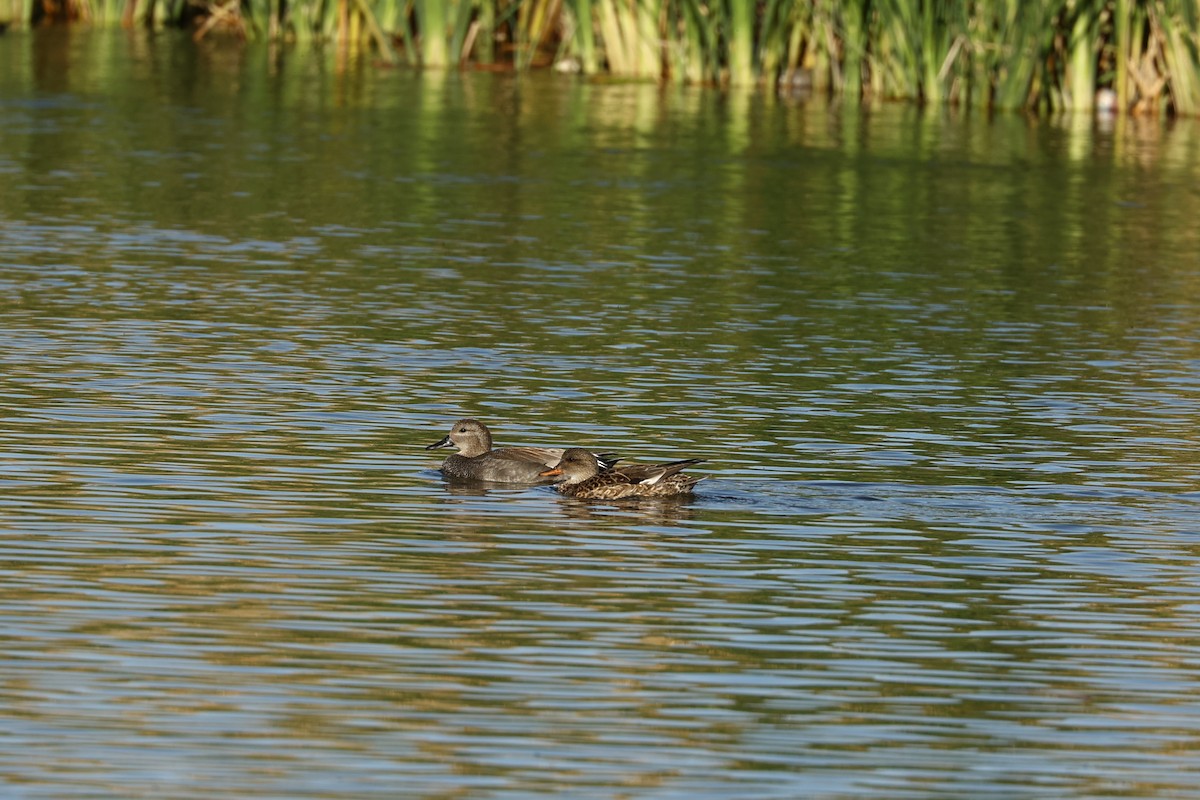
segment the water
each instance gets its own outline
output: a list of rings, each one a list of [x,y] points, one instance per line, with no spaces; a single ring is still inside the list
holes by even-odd
[[[0,398],[0,746],[2,794],[13,797],[517,797],[674,798],[1179,797],[1200,795],[1200,531],[1196,420],[1200,417],[1199,150],[1195,122],[976,117],[890,105],[868,112],[747,95],[489,74],[414,75],[259,49],[75,30],[0,37]],[[467,413],[490,422],[501,444],[578,444],[616,450],[632,460],[707,457],[694,501],[615,506],[568,501],[545,487],[479,488],[445,484],[424,448]]]

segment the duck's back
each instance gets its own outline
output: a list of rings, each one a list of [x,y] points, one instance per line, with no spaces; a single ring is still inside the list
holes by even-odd
[[[690,494],[701,478],[680,474],[683,469],[703,461],[702,459],[689,459],[666,464],[650,465],[631,465],[600,473],[576,484],[560,484],[558,488],[562,494],[583,499],[597,499],[608,500],[632,497],[669,497]]]

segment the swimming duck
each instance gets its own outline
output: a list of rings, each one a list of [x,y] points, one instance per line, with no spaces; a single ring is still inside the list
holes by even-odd
[[[653,465],[632,465],[605,470],[593,454],[581,448],[571,448],[564,452],[561,459],[552,469],[541,472],[540,476],[560,478],[556,488],[562,494],[583,499],[599,499],[608,500],[635,497],[671,497],[691,494],[694,486],[701,479],[681,474],[689,466],[702,463],[705,459],[689,459]]]
[[[448,477],[461,479],[516,483],[545,483],[554,480],[541,474],[546,470],[558,464],[567,451],[562,448],[526,447],[508,447],[493,449],[491,431],[481,421],[467,418],[454,423],[449,434],[439,441],[424,448],[430,450],[447,447],[457,447],[459,452],[448,456],[441,465],[441,471]],[[598,464],[600,469],[608,469],[618,460],[614,453],[589,454]]]

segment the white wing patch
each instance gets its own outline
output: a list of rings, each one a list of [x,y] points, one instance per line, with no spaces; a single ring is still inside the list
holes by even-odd
[[[652,477],[644,479],[640,483],[643,485],[654,485],[665,475],[665,470]]]

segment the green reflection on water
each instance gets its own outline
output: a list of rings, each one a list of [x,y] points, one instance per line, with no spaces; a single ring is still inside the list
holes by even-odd
[[[508,76],[331,68],[321,59],[217,44],[188,49],[175,39],[73,29],[37,31],[5,38],[3,79],[4,105],[0,207],[6,235],[40,279],[19,282],[21,314],[233,323],[272,329],[291,323],[353,331],[354,338],[440,350],[464,348],[539,352],[548,363],[483,381],[493,398],[526,394],[536,373],[580,389],[592,403],[581,412],[579,396],[543,398],[541,413],[605,425],[618,424],[630,406],[660,415],[692,414],[713,424],[701,444],[709,448],[731,436],[794,441],[802,409],[833,401],[848,413],[804,420],[805,430],[828,440],[874,442],[879,426],[974,435],[980,414],[997,408],[1003,436],[1045,438],[1045,426],[1012,408],[1047,387],[1101,394],[1130,380],[1151,392],[1158,364],[1196,358],[1197,163],[1194,125],[1126,120],[991,118],[886,106],[875,110],[790,104],[760,94],[581,82],[546,75]],[[448,407],[479,408],[474,388],[440,395]],[[1058,429],[1053,437],[1088,448],[1088,437]],[[745,411],[722,424],[719,405],[733,401]],[[726,377],[721,400],[707,384]]]

